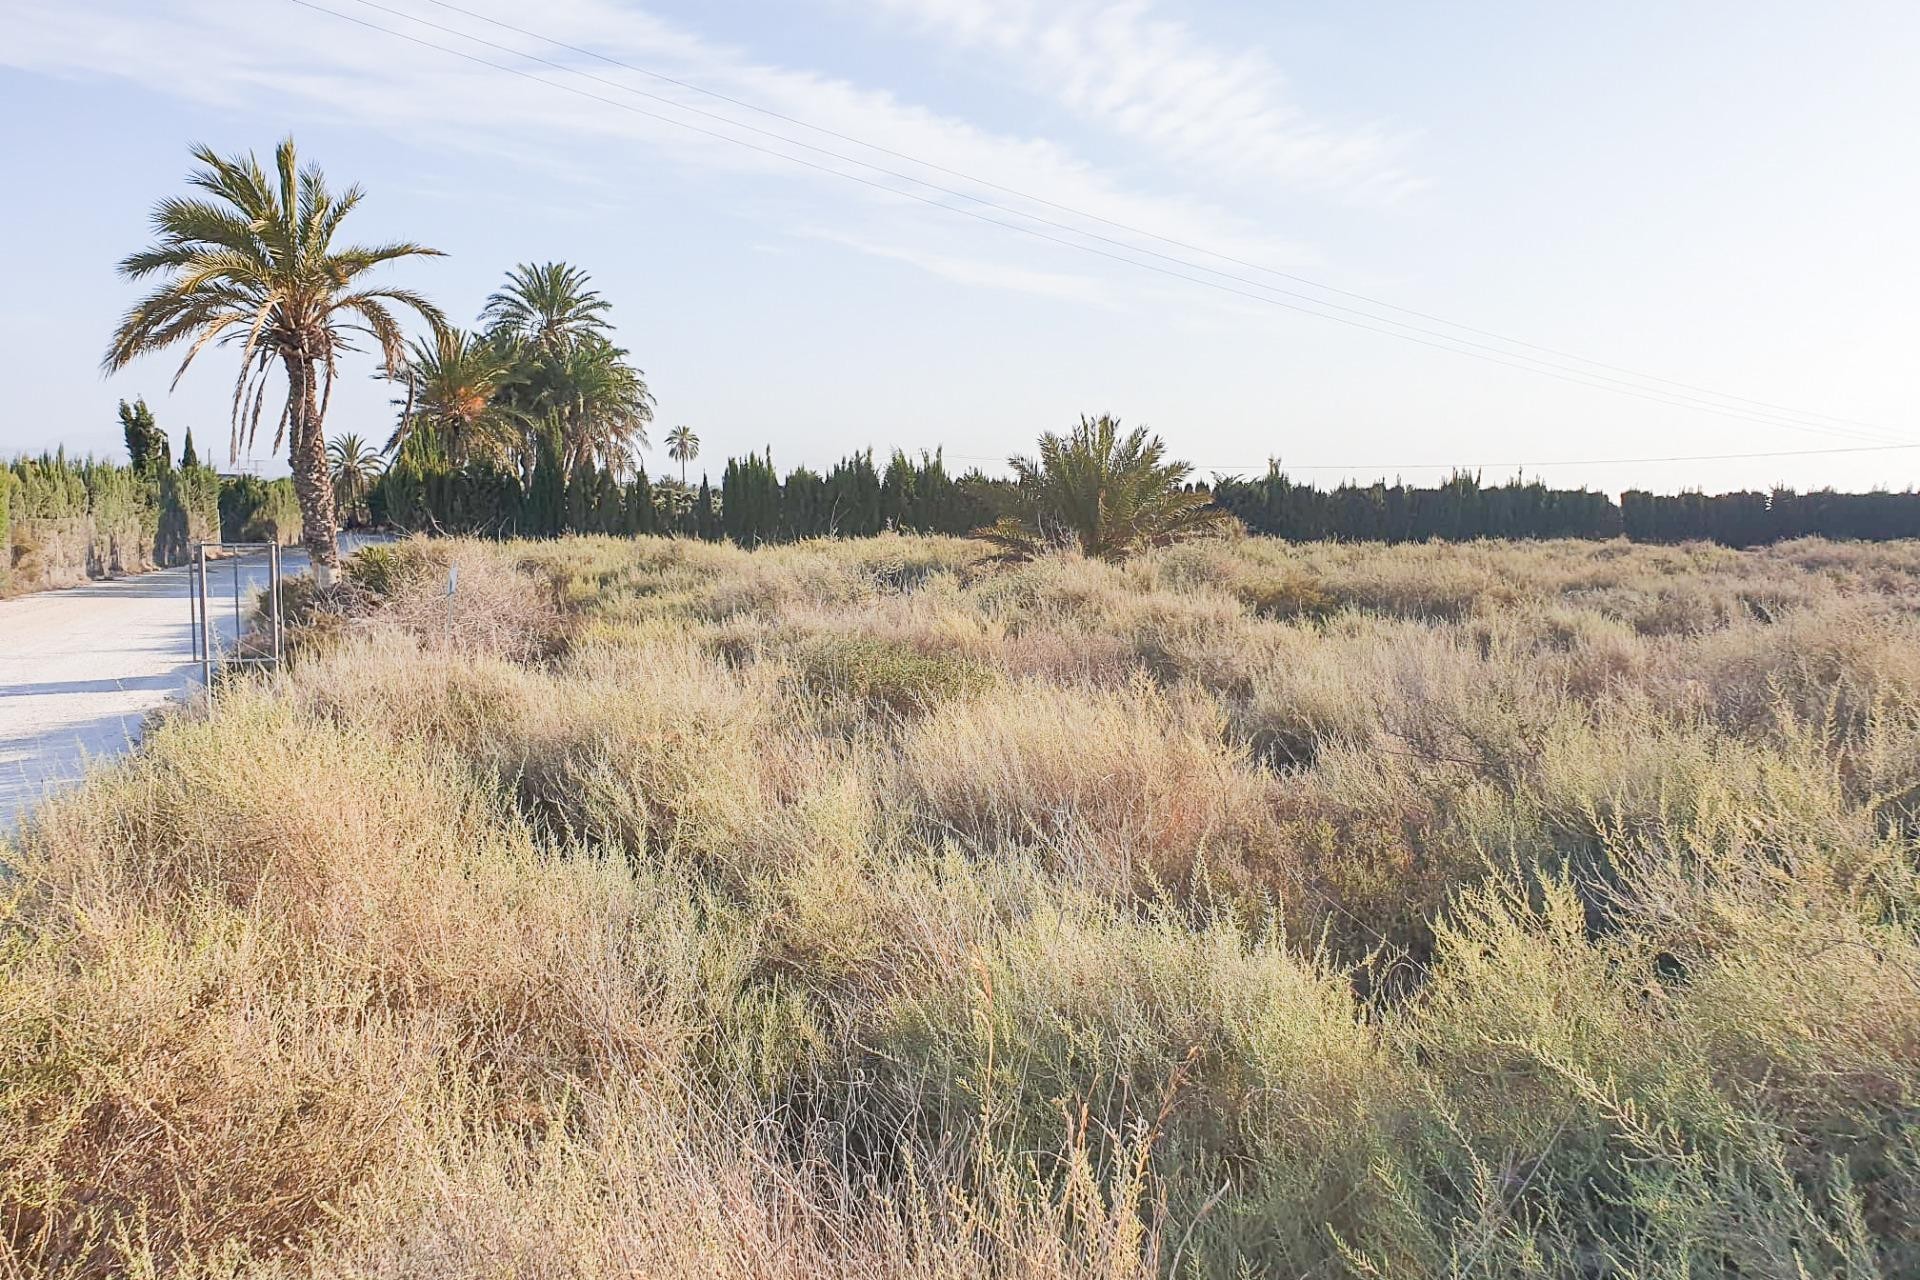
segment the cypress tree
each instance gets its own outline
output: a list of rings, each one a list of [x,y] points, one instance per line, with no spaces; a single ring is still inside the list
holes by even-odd
[[[827,511],[824,479],[816,472],[804,466],[795,469],[781,487],[781,537],[787,540],[801,540],[820,536],[827,532]]]
[[[649,535],[658,532],[658,522],[653,497],[653,490],[644,468],[639,468],[635,477],[627,486],[625,498],[625,531],[630,535]]]
[[[714,509],[713,494],[707,477],[704,473],[698,492],[694,509],[694,524],[696,535],[703,540],[712,541],[717,540],[721,533]]]
[[[556,441],[550,431],[543,430],[538,435],[536,443],[536,462],[527,493],[523,526],[529,537],[553,537],[560,533],[564,524],[566,507],[566,486]]]
[[[155,475],[172,469],[171,449],[167,437],[158,427],[153,414],[142,397],[131,403],[121,399],[118,408],[118,416],[123,429],[123,435],[133,470],[142,474]]]
[[[576,534],[593,532],[598,474],[590,463],[580,462],[575,465],[568,476],[564,493],[564,532]]]
[[[902,451],[896,450],[892,455],[881,483],[879,499],[880,523],[882,528],[908,529],[912,527],[915,501],[913,465]]]
[[[772,464],[769,450],[765,455],[749,455],[745,458],[729,460],[723,473],[720,520],[726,536],[742,546],[754,546],[778,540],[783,532],[781,487]]]
[[[603,467],[595,477],[591,522],[594,533],[617,534],[623,532],[625,513],[623,489],[610,467]]]
[[[827,531],[839,536],[860,537],[878,533],[881,527],[880,478],[873,466],[871,450],[854,454],[838,463],[826,479]]]

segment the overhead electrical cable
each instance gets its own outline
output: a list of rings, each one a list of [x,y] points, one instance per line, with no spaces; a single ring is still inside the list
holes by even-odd
[[[1305,471],[1388,472],[1435,470],[1477,471],[1510,468],[1523,470],[1564,467],[1742,460],[1909,450],[1920,449],[1920,443],[1848,446],[1815,449],[1708,454],[1538,461],[1496,461],[1433,463],[1298,464],[1276,459],[1260,464],[1191,464],[1196,471],[1230,474],[1263,470],[1277,463],[1283,472]],[[986,455],[946,454],[961,462],[1004,462],[1003,458]]]
[[[1814,419],[1834,424],[1864,428],[1885,435],[1889,434],[1876,424],[1856,419],[1795,408],[1726,392],[1617,365],[1553,347],[1507,336],[1498,332],[1466,324],[1358,292],[1333,286],[1300,274],[1276,268],[1078,208],[931,161],[821,125],[639,65],[584,46],[572,44],[549,35],[516,25],[445,0],[424,0],[434,6],[553,47],[594,59],[607,65],[621,68],[685,90],[882,154],[989,189],[1138,236],[1297,283],[1324,292],[1351,299],[1509,345],[1523,348],[1642,381],[1651,382],[1724,400],[1734,401],[1754,408],[1770,410],[1792,418]],[[487,43],[467,33],[430,23],[413,15],[365,0],[355,1],[481,43]],[[1139,252],[1154,252],[1125,242],[1106,240]],[[521,56],[534,57],[516,50],[492,44],[488,46]],[[744,128],[750,128],[726,117],[700,112]],[[666,98],[657,98],[689,110],[698,110]],[[981,199],[966,192],[947,192],[974,200]],[[768,135],[778,137],[795,145],[810,145],[779,135]],[[1105,240],[1089,232],[1065,226],[1077,233]],[[548,65],[584,74],[561,64],[547,62]],[[1005,211],[1031,217],[1032,215],[995,205]],[[1200,264],[1183,263],[1201,270],[1213,270]],[[854,163],[865,163],[846,157],[838,157]],[[912,182],[922,180],[895,174]],[[1371,317],[1393,323],[1385,317]],[[618,86],[637,93],[629,86]],[[1176,258],[1167,258],[1171,261],[1185,262]],[[1325,305],[1324,300],[1312,299]]]
[[[1267,292],[1256,293],[1050,234],[1025,225],[1003,221],[974,209],[956,207],[920,193],[901,189],[798,156],[592,92],[405,32],[380,25],[309,0],[290,0],[296,5],[483,66],[765,155],[866,186],[898,198],[910,200],[1062,246],[1247,299],[1416,344],[1561,381],[1678,408],[1689,409],[1727,418],[1825,435],[1888,441],[1886,434],[1831,428],[1770,415],[1761,415],[1698,401],[1695,397],[1674,398],[1677,394],[1633,387],[1615,379],[1560,368],[1517,353],[1503,352],[1442,334],[1235,277],[1227,277]],[[1034,215],[1008,209],[964,192],[951,191],[914,178],[775,134],[585,73],[573,68],[444,27],[367,0],[353,1],[514,56],[524,58],[627,92],[663,102],[676,109],[714,118],[732,127],[758,133],[935,190],[990,207],[1010,215],[1045,222]],[[1180,263],[1193,269],[1226,274],[1122,243],[1123,248]],[[1270,295],[1277,292],[1315,305],[1305,307]],[[1073,234],[1102,238],[1061,224],[1046,223]],[[1318,306],[1351,313],[1351,315],[1331,314]],[[1393,325],[1397,328],[1379,328],[1379,324]]]

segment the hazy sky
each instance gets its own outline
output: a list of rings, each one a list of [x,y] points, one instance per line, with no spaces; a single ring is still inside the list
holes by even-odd
[[[1293,3],[1223,0],[793,0],[780,4],[621,0],[312,0],[326,9],[525,72],[483,66],[288,0],[0,0],[0,225],[8,263],[0,299],[0,450],[121,450],[114,402],[144,392],[164,426],[225,450],[233,353],[210,351],[171,395],[172,359],[102,379],[96,362],[133,292],[112,266],[145,243],[151,202],[181,189],[189,141],[264,155],[289,130],[335,181],[370,188],[351,240],[422,239],[451,255],[393,273],[468,321],[512,263],[563,258],[592,272],[660,403],[655,438],[684,421],[705,440],[706,460],[771,445],[777,464],[826,464],[856,446],[945,447],[950,460],[998,459],[1085,411],[1148,423],[1204,470],[1259,469],[1270,456],[1317,480],[1399,474],[1426,482],[1458,463],[1601,488],[1920,483],[1920,449],[1592,466],[1550,465],[1578,460],[1842,449],[1920,437],[1920,3]],[[385,440],[393,413],[364,356],[336,399],[328,428]],[[913,157],[890,156],[506,30],[489,17]],[[1547,359],[1587,386],[1461,354],[1461,346],[1515,365]],[[1427,314],[1427,320],[1261,271],[1264,267]],[[984,221],[984,217],[1155,266],[1155,272]],[[841,159],[688,112],[686,106],[813,145]],[[1424,345],[1366,330],[1412,324]],[[1493,334],[1614,366],[1574,363]],[[814,169],[710,135],[804,158]]]

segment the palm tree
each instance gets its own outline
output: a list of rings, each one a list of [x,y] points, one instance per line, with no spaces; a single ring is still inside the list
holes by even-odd
[[[381,457],[355,433],[345,433],[335,438],[327,448],[335,506],[344,519],[351,520],[363,505],[369,492],[383,470]]]
[[[542,264],[521,264],[509,272],[506,285],[488,298],[480,318],[488,341],[514,358],[519,374],[502,395],[528,422],[540,420],[557,427],[564,464],[570,470],[580,464],[605,465],[623,474],[633,467],[633,450],[646,447],[646,426],[652,420],[653,402],[641,372],[625,362],[626,352],[611,341],[610,304],[591,287],[588,274],[562,261]],[[523,454],[530,458],[534,451],[530,440]]]
[[[545,357],[557,355],[592,337],[603,337],[611,325],[606,317],[611,305],[598,292],[587,288],[590,277],[579,269],[558,261],[541,265],[521,264],[509,272],[507,286],[488,297],[481,316],[489,336],[526,345]]]
[[[1117,560],[1148,547],[1165,545],[1200,532],[1228,518],[1205,493],[1189,492],[1181,486],[1192,469],[1188,463],[1165,460],[1165,444],[1141,427],[1123,435],[1117,419],[1105,415],[1093,421],[1085,417],[1066,435],[1042,434],[1038,459],[1015,457],[1008,461],[1015,473],[1024,510],[979,533],[1011,559],[1026,559],[1051,546],[1074,544],[1088,557]]]
[[[422,442],[455,466],[477,458],[497,461],[520,445],[526,417],[501,394],[519,377],[517,361],[509,349],[459,329],[447,327],[436,330],[431,344],[416,339],[400,376],[407,384],[407,397],[394,402],[402,407],[398,424],[384,451],[391,453],[411,439]]]
[[[688,462],[698,458],[700,449],[700,438],[685,425],[678,425],[666,436],[668,457],[680,463],[682,472],[682,486],[686,484],[686,467]]]
[[[174,383],[209,343],[239,344],[242,356],[232,404],[232,457],[256,437],[273,368],[283,368],[288,385],[272,447],[286,441],[308,549],[321,586],[330,585],[338,565],[335,513],[322,428],[338,363],[356,332],[371,337],[389,374],[401,366],[406,341],[391,306],[408,307],[437,328],[445,323],[437,307],[412,289],[364,286],[361,279],[383,264],[439,252],[407,241],[369,247],[335,247],[332,238],[365,194],[357,185],[333,196],[319,167],[298,168],[293,139],[277,146],[272,179],[251,154],[223,159],[204,146],[191,151],[200,166],[187,180],[205,195],[169,198],[156,204],[152,217],[158,241],[121,262],[119,272],[133,281],[161,275],[162,285],[128,310],[114,336],[103,365],[114,372],[139,356],[190,342]]]
[[[539,356],[524,365],[520,380],[511,393],[529,418],[543,418],[559,424],[564,462],[570,470],[580,464],[604,465],[623,475],[632,468],[634,450],[647,447],[646,427],[652,420],[654,402],[640,371],[625,363],[626,352],[598,334],[590,334],[555,354]]]

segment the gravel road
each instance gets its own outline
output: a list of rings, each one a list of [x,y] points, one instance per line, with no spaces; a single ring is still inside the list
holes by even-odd
[[[176,568],[0,601],[0,832],[7,831],[43,794],[82,778],[89,761],[118,754],[131,748],[147,715],[167,701],[199,686],[199,666],[192,658],[188,569]],[[265,554],[216,562],[210,572],[211,615],[227,643],[234,635],[232,574],[237,566],[244,609],[268,577]],[[305,552],[288,548],[282,566],[289,575],[306,569]]]

